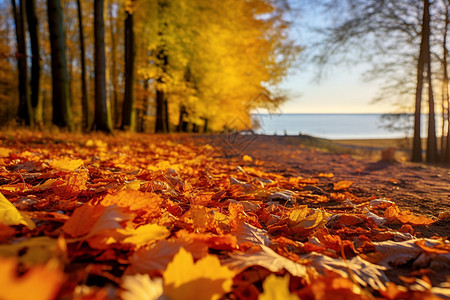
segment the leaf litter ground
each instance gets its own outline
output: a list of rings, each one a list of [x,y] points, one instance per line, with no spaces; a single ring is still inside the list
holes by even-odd
[[[448,172],[444,169],[423,167],[407,164],[379,164],[343,155],[326,153],[289,142],[279,137],[253,139],[238,156],[227,158],[227,150],[212,137],[191,137],[184,135],[142,135],[120,134],[115,136],[50,134],[22,131],[0,135],[0,299],[378,299],[448,299],[450,295],[450,244],[448,240]],[[435,197],[442,199],[442,206],[427,206]],[[428,181],[432,182],[431,195],[422,192]]]

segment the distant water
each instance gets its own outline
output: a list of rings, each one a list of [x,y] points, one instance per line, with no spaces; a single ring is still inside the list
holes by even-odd
[[[381,114],[252,114],[254,131],[259,134],[296,135],[303,134],[330,139],[366,139],[389,138],[402,138],[406,136],[411,136],[411,132],[403,131],[392,132],[382,126]]]

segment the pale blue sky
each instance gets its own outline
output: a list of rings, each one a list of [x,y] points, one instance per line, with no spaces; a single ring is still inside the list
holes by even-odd
[[[312,81],[317,73],[316,67],[304,61],[299,61],[299,66],[294,69],[281,86],[282,90],[287,91],[290,99],[279,108],[279,112],[288,113],[389,113],[395,110],[389,102],[379,102],[371,105],[372,100],[378,95],[379,85],[375,82],[363,82],[361,74],[371,66],[357,65],[350,68],[346,66],[326,66],[326,76],[318,83]],[[293,26],[290,33],[291,38],[297,41],[298,45],[307,47],[317,36],[313,28],[322,26],[330,22],[329,16],[322,14],[320,9],[311,1],[288,0],[293,9],[288,16]],[[298,60],[304,60],[301,56]]]
[[[366,82],[361,79],[360,68],[349,69],[345,67],[334,67],[332,73],[318,83],[311,80],[314,78],[314,70],[300,71],[295,74],[289,75],[281,86],[283,90],[287,91],[290,99],[279,108],[280,112],[285,113],[388,113],[393,111],[392,105],[385,102],[371,103],[378,93],[379,86],[374,82]]]

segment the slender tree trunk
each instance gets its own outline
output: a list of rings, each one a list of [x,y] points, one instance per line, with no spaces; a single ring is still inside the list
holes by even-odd
[[[170,132],[169,119],[169,112],[168,101],[167,94],[164,98],[164,117],[166,132],[168,133]]]
[[[207,133],[209,131],[208,124],[208,118],[204,118],[203,117],[204,121],[203,133]]]
[[[157,57],[158,61],[161,71],[161,75],[157,78],[156,93],[156,117],[155,132],[160,133],[165,133],[169,132],[168,119],[168,111],[167,107],[168,105],[167,96],[164,90],[163,85],[167,84],[163,79],[167,72],[168,60],[167,54],[165,50],[165,42],[163,36],[165,30],[168,25],[163,21],[160,25],[160,30],[158,33],[159,39],[161,43]],[[162,19],[168,4],[166,0],[158,0],[158,12]]]
[[[89,127],[89,97],[87,85],[86,63],[86,59],[84,37],[83,23],[82,8],[81,0],[77,0],[78,27],[79,32],[80,46],[81,75],[82,95],[82,110],[83,114],[82,119],[82,127],[85,132]]]
[[[41,59],[40,54],[39,41],[38,20],[36,14],[36,0],[27,0],[26,3],[27,18],[29,35],[30,35],[30,42],[32,59],[31,60],[32,64],[31,69],[31,105],[33,109],[34,116],[34,120],[35,124],[39,127],[43,127],[42,102],[40,99],[40,61]]]
[[[428,98],[428,127],[427,140],[426,161],[430,163],[437,161],[437,145],[436,136],[435,113],[435,108],[433,91],[432,78],[431,62],[430,47],[430,41],[429,41],[431,33],[430,29],[429,0],[424,0],[424,25],[422,28],[422,35],[425,39],[424,38],[425,57],[425,61],[427,72]]]
[[[18,8],[16,4],[16,0],[11,0],[11,1],[15,24],[17,45],[17,51],[16,56],[17,60],[18,72],[19,103],[17,115],[19,123],[29,126],[33,123],[31,101],[29,96],[28,85],[27,51],[25,33],[25,6],[22,0]]]
[[[442,0],[443,4],[445,8],[445,23],[443,35],[443,43],[442,41],[443,55],[442,68],[443,72],[442,93],[442,123],[441,146],[441,162],[450,162],[450,159],[449,155],[450,153],[448,145],[449,135],[448,126],[449,126],[448,122],[449,96],[448,86],[449,82],[447,61],[448,53],[447,43],[447,39],[449,20],[449,11],[450,1]]]
[[[169,132],[168,123],[168,119],[167,121],[168,116],[167,103],[166,95],[164,91],[163,85],[166,84],[163,79],[163,75],[159,75],[161,76],[157,79],[156,92],[156,119],[155,132],[160,133],[165,133]],[[165,74],[167,69],[168,61],[167,55],[165,53],[164,49],[161,49],[158,54],[158,59],[161,65],[162,74]]]
[[[438,159],[437,152],[436,125],[435,124],[435,106],[432,86],[431,65],[430,61],[427,62],[428,66],[427,76],[428,86],[428,95],[429,97],[428,102],[429,106],[428,123],[427,150],[426,155],[426,161],[430,163],[437,162]]]
[[[54,125],[61,127],[68,127],[70,131],[73,131],[73,127],[71,109],[68,96],[68,79],[66,62],[65,45],[65,36],[63,28],[63,15],[60,0],[47,0],[48,19],[50,35],[52,62],[52,102],[53,108],[52,121]]]
[[[143,94],[143,106],[142,113],[139,118],[138,126],[138,132],[144,132],[145,130],[145,120],[148,113],[149,102],[148,91],[149,87],[149,83],[150,79],[145,79],[143,82],[144,93]]]
[[[422,23],[422,27],[420,48],[417,66],[417,80],[415,100],[414,127],[412,157],[413,162],[422,162],[422,152],[421,129],[421,112],[422,98],[423,82],[423,78],[425,63],[426,46],[429,46],[427,42],[428,36],[426,36],[428,30],[428,34],[430,29],[427,30],[427,25],[429,28],[429,4],[428,0],[424,0],[424,6]]]
[[[119,86],[118,81],[117,62],[118,58],[117,57],[117,53],[116,30],[114,30],[115,26],[112,11],[113,13],[113,9],[111,5],[108,11],[109,12],[110,26],[111,54],[111,77],[112,93],[112,97],[113,119],[114,119],[113,123],[115,127],[119,127],[121,123],[121,118],[119,100],[119,93],[118,88]]]
[[[121,129],[127,129],[131,131],[135,131],[136,127],[136,111],[135,107],[134,86],[134,82],[135,74],[134,76],[135,51],[136,47],[135,46],[133,26],[133,14],[127,12],[127,16],[125,22],[125,95],[123,105],[123,109],[122,122]]]
[[[112,125],[109,104],[107,101],[106,92],[106,68],[105,45],[104,35],[105,31],[104,22],[104,0],[94,0],[94,25],[95,47],[94,61],[95,67],[95,112],[93,125],[93,129],[110,133],[112,132]]]
[[[163,89],[160,87],[158,87],[158,85],[162,85],[163,83],[161,78],[158,78],[157,82],[156,97],[156,119],[155,132],[158,133],[166,133],[167,131],[166,123],[165,118],[165,109],[164,107],[166,103],[164,97],[165,99],[165,94]]]

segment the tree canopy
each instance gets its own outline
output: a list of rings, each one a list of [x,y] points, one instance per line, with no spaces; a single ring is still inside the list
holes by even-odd
[[[69,83],[67,99],[50,103],[52,92],[50,55],[59,57],[57,53],[50,53],[49,29],[43,21],[49,15],[45,9],[36,9],[35,22],[29,22],[30,33],[35,32],[39,35],[39,48],[42,64],[40,81],[34,82],[33,91],[39,86],[40,102],[33,105],[40,115],[36,117],[47,125],[51,123],[50,115],[55,108],[70,106],[75,128],[91,128],[102,130],[109,127],[89,124],[89,120],[111,119],[116,128],[146,131],[154,131],[160,117],[166,131],[182,128],[179,123],[185,122],[184,131],[202,127],[206,130],[220,131],[228,126],[231,118],[239,118],[238,130],[250,126],[250,110],[257,106],[273,107],[281,103],[284,97],[275,93],[273,87],[281,81],[300,49],[288,36],[289,23],[286,19],[287,6],[271,0],[210,1],[202,0],[157,0],[141,1],[137,0],[94,2],[105,9],[104,20],[94,20],[94,6],[92,1],[61,0],[62,8],[62,26],[52,25],[52,30],[61,30],[65,34],[66,48],[66,70]],[[98,32],[99,21],[105,23],[104,44],[106,64],[100,67],[96,62],[94,52],[101,53],[102,44],[94,44],[94,32]],[[3,49],[13,42],[15,25],[9,5],[5,4],[0,10],[11,25],[6,39],[1,40]],[[106,84],[106,96],[98,95],[100,89],[94,87],[94,78],[98,80],[104,69]],[[16,69],[10,53],[4,53],[11,68]],[[46,7],[43,0],[36,0],[36,7]],[[65,127],[65,123],[55,122],[56,126]],[[54,79],[53,86],[58,85],[58,79]],[[64,50],[52,50],[59,53]]]

